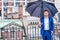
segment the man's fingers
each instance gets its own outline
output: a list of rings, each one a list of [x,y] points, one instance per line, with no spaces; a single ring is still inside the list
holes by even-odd
[[[43,23],[39,22],[39,26],[43,25],[41,24]]]

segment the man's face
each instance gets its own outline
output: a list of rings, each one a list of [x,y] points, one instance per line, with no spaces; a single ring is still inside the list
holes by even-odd
[[[49,15],[48,11],[45,11],[44,14],[44,16],[48,16]]]

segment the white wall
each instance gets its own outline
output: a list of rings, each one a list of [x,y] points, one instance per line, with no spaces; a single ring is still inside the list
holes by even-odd
[[[60,10],[60,0],[55,0],[55,4],[58,10],[59,12]]]

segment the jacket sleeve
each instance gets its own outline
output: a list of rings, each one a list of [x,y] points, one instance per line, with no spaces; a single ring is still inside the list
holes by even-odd
[[[51,20],[51,31],[54,31],[54,22],[52,17]]]

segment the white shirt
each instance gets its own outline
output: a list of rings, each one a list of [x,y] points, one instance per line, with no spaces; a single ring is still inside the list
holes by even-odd
[[[44,18],[44,30],[49,30],[49,21],[48,17],[46,18]]]

